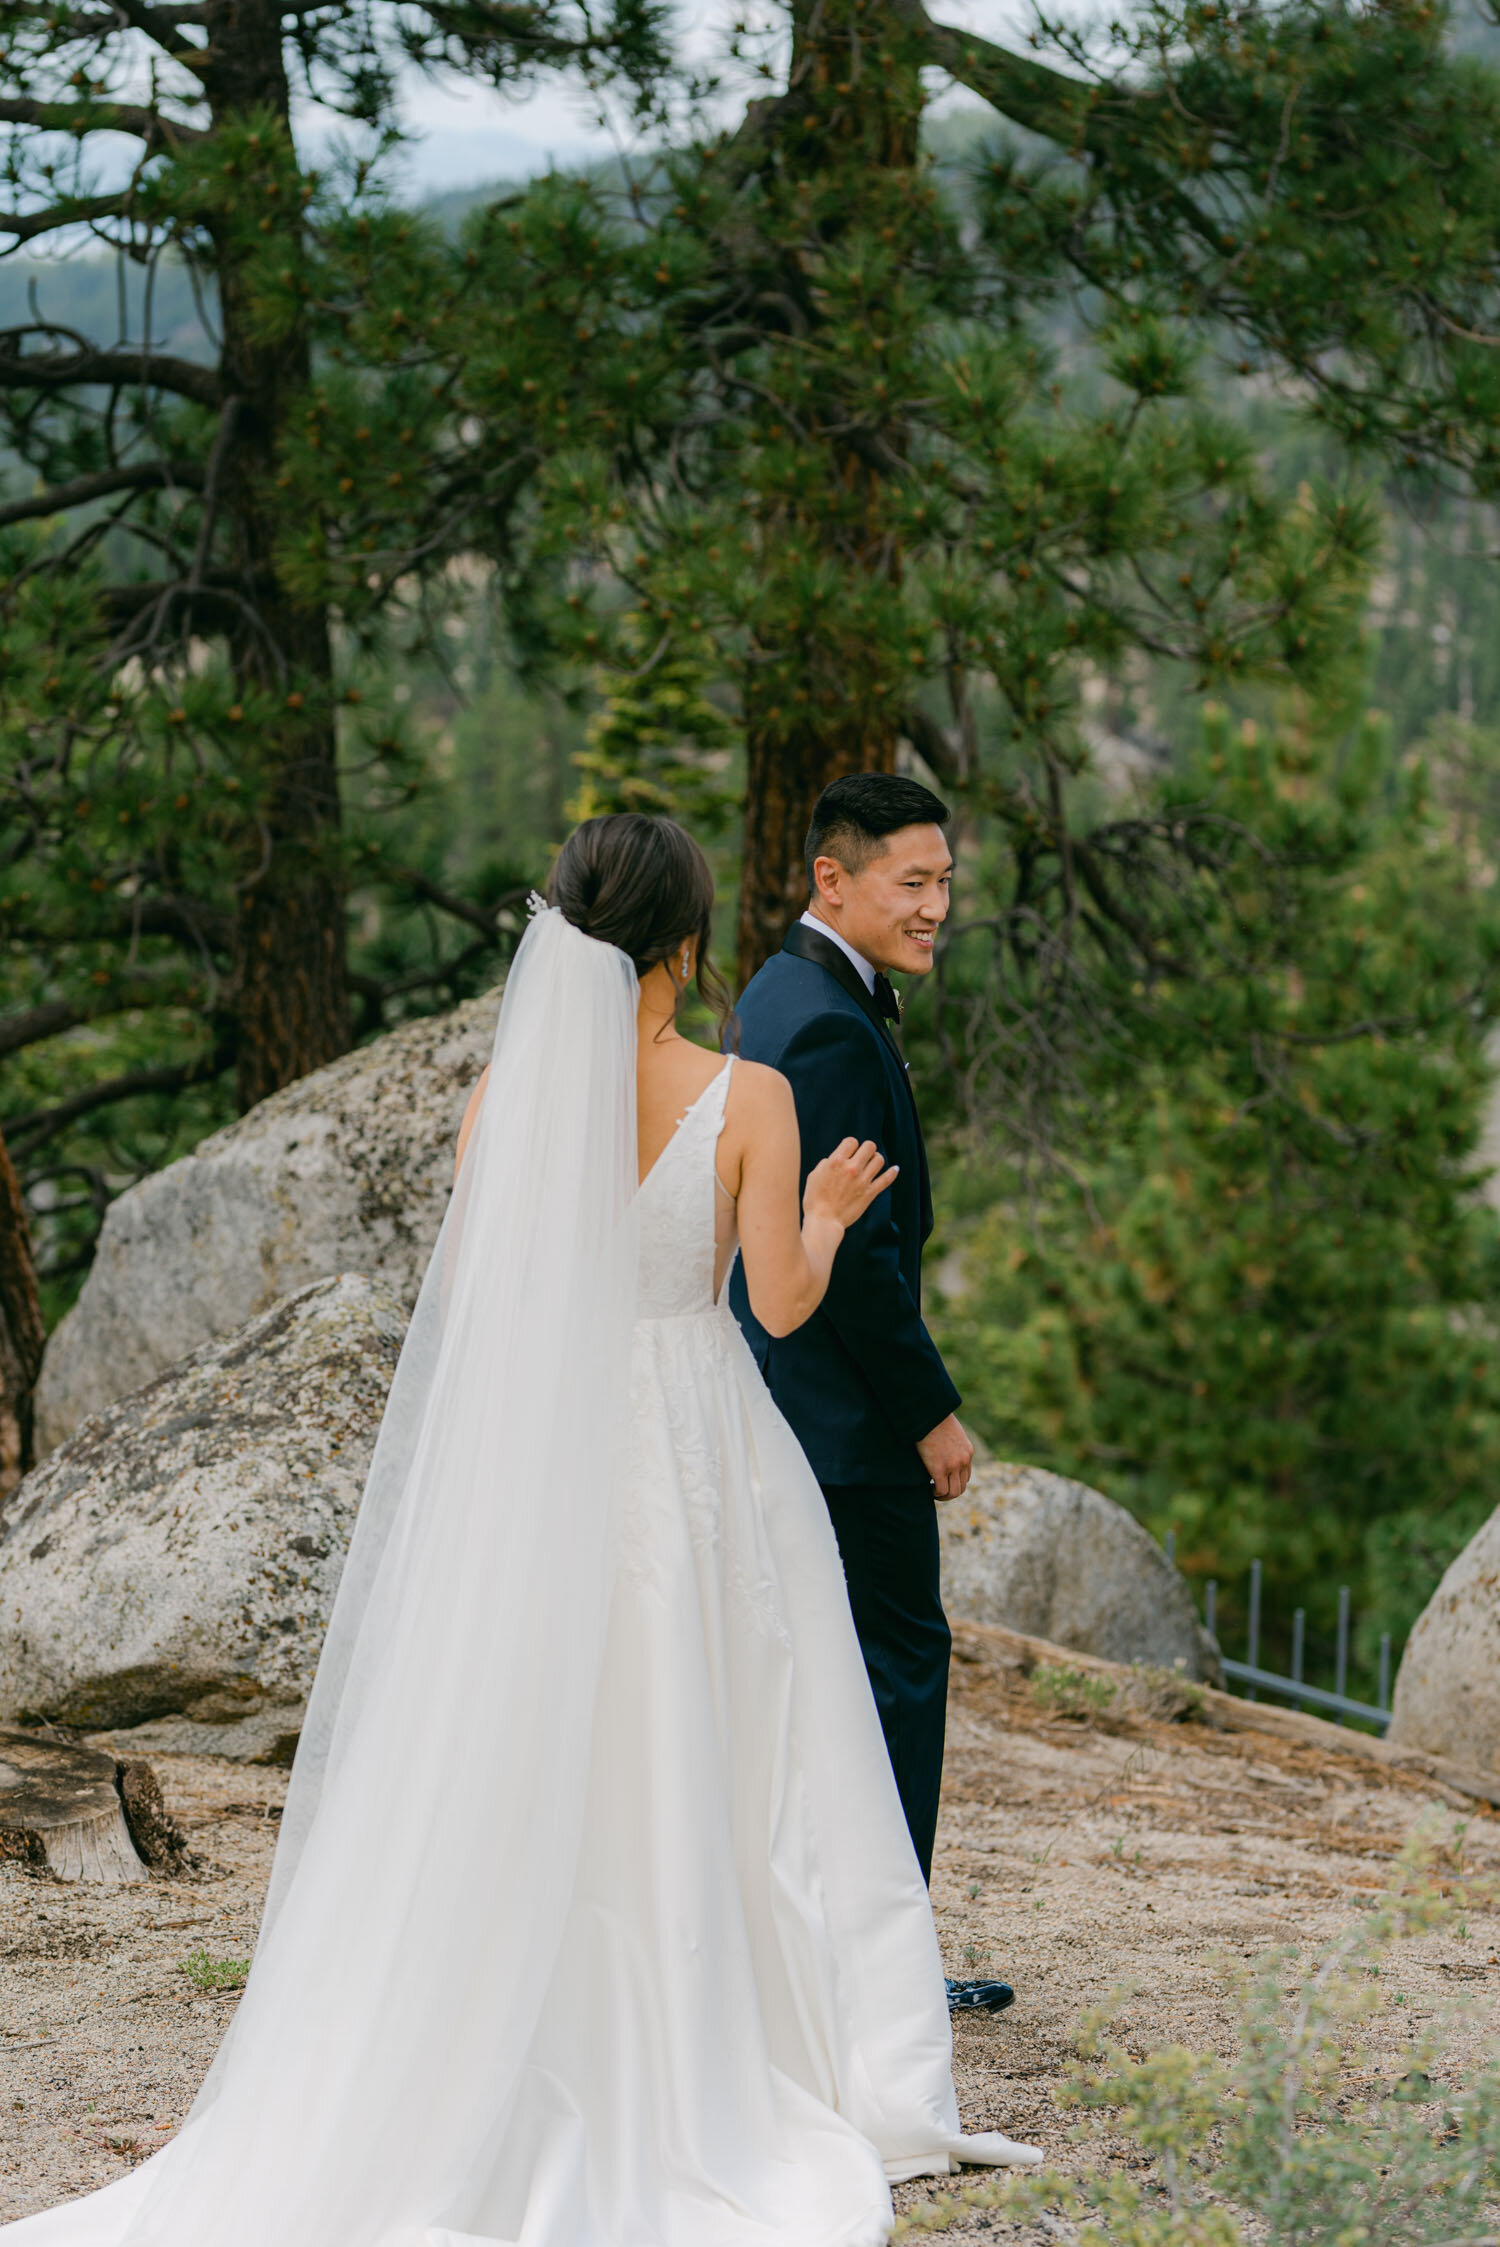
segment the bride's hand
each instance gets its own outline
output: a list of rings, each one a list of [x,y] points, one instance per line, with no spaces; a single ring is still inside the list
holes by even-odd
[[[849,1136],[810,1172],[804,1189],[803,1206],[807,1218],[832,1220],[845,1230],[858,1220],[879,1194],[887,1190],[899,1175],[897,1166],[886,1168],[883,1157],[872,1141],[858,1142]]]

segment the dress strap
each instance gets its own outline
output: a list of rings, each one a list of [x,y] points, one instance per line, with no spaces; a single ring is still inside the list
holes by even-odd
[[[732,1206],[736,1200],[719,1176],[717,1166],[717,1142],[722,1133],[727,1111],[727,1100],[735,1055],[726,1056],[725,1065],[709,1089],[711,1095],[705,1104],[709,1112],[711,1141],[713,1153],[712,1167],[715,1187]]]
[[[712,1080],[704,1104],[711,1121],[715,1138],[723,1131],[730,1080],[736,1057],[732,1054],[725,1057],[724,1065],[716,1079]]]

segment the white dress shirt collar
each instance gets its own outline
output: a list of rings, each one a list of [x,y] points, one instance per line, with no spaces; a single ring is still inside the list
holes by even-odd
[[[814,930],[838,947],[849,959],[859,974],[867,991],[874,994],[876,970],[834,927],[808,909],[801,915],[801,924]]]

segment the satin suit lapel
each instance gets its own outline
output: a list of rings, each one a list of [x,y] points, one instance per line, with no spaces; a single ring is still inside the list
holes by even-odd
[[[782,950],[823,968],[852,999],[871,1022],[890,1055],[908,1100],[918,1153],[922,1235],[924,1239],[931,1228],[933,1219],[929,1174],[918,1109],[907,1066],[891,1024],[882,1013],[853,963],[840,947],[799,921],[786,935]]]

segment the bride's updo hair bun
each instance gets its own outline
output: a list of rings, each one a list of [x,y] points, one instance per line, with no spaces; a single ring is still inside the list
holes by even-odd
[[[685,829],[668,817],[635,813],[612,813],[585,821],[565,840],[548,880],[547,897],[577,929],[628,954],[640,977],[690,942],[696,943],[696,987],[724,1030],[731,1020],[731,994],[709,958],[715,881],[703,850]]]

